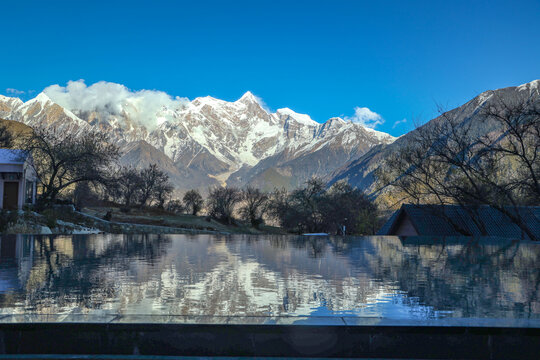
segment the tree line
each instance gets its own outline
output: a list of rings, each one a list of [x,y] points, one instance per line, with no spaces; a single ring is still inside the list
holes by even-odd
[[[380,219],[377,207],[361,190],[353,188],[345,182],[338,182],[328,189],[322,179],[312,178],[304,186],[290,192],[283,189],[276,189],[272,192],[267,193],[250,186],[243,189],[232,187],[215,187],[209,190],[206,202],[196,190],[190,190],[183,196],[184,210],[196,215],[196,209],[202,209],[205,205],[207,214],[213,218],[224,223],[233,224],[239,220],[249,224],[256,228],[269,221],[291,232],[299,233],[362,234],[374,234],[380,225]]]

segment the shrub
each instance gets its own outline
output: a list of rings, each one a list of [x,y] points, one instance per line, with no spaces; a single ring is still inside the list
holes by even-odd
[[[257,218],[251,221],[251,225],[256,229],[259,229],[261,225],[265,224],[264,223],[264,220],[261,218]]]
[[[111,221],[112,217],[112,213],[109,209],[109,211],[107,211],[103,218],[103,219],[107,221]]]
[[[185,211],[185,207],[184,206],[180,200],[172,200],[170,201],[169,201],[166,207],[166,210],[172,213],[179,214],[183,213]]]
[[[75,207],[79,210],[86,206],[94,205],[99,203],[97,196],[92,191],[88,182],[81,182],[76,184],[75,189],[73,192],[73,200]]]
[[[57,227],[57,217],[55,212],[51,209],[47,209],[43,211],[42,214],[45,218],[45,220],[46,226],[52,229],[56,227]]]
[[[9,227],[10,226],[16,223],[18,219],[18,211],[10,211],[2,209],[0,209],[0,232],[5,232]]]

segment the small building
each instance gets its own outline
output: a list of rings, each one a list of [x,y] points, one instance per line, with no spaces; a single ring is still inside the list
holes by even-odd
[[[27,152],[22,150],[8,149],[0,149],[0,209],[6,209],[10,210],[21,209],[26,204],[34,204],[36,199],[36,185],[37,177],[34,169],[32,166],[32,156]]]
[[[376,234],[380,235],[417,236],[488,236],[523,239],[528,239],[527,235],[503,213],[487,205],[475,206],[443,205],[418,205],[406,204],[396,211]],[[540,206],[524,206],[516,208],[509,208],[509,211],[518,211],[519,215],[534,235],[540,233]]]

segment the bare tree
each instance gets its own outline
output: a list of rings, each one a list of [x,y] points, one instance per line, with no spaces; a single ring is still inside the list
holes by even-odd
[[[268,195],[256,188],[249,186],[242,190],[242,195],[241,193],[243,203],[240,209],[240,214],[244,220],[249,221],[253,227],[258,228],[263,221],[263,217],[266,211],[267,211]]]
[[[234,187],[216,187],[211,189],[208,196],[207,205],[209,215],[221,221],[232,224],[234,218],[233,216],[236,205],[241,201],[241,194],[240,190]]]
[[[142,181],[139,173],[136,168],[123,166],[119,169],[114,176],[114,180],[109,183],[109,188],[115,195],[118,200],[127,207],[131,206],[135,202],[138,197],[142,187]]]
[[[528,99],[510,103],[496,97],[480,110],[480,120],[486,131],[479,133],[478,129],[473,128],[473,122],[460,122],[450,113],[443,113],[438,120],[414,130],[408,143],[399,152],[388,158],[386,164],[377,171],[376,175],[383,186],[389,186],[400,193],[403,201],[427,204],[455,204],[462,205],[482,232],[486,232],[485,226],[477,215],[475,205],[489,205],[504,214],[532,239],[540,240],[538,236],[528,226],[520,214],[519,206],[531,204],[536,205],[540,204],[540,194],[538,182],[540,175],[540,109],[538,104]],[[440,206],[432,208],[446,219],[458,231],[464,233],[444,212]]]
[[[289,192],[285,188],[280,189],[276,188],[271,194],[270,192],[269,199],[267,209],[267,213],[269,217],[274,219],[278,222],[281,227],[291,230],[295,228],[298,222],[294,215],[295,210],[291,200]]]
[[[320,204],[325,192],[325,183],[320,178],[314,177],[306,182],[306,187],[294,190],[291,195],[291,202],[294,206],[299,225],[300,231],[317,232],[324,231],[323,225],[323,216],[320,210]]]
[[[186,209],[193,215],[197,215],[201,210],[204,204],[203,198],[197,190],[190,190],[185,193],[185,194],[183,198],[183,202]]]
[[[139,205],[144,206],[150,201],[155,200],[158,202],[158,207],[163,208],[164,203],[168,195],[172,192],[173,188],[169,181],[169,176],[164,171],[160,170],[156,164],[152,164],[145,168],[139,171],[140,182],[139,201]]]
[[[352,234],[360,234],[364,235],[373,234],[377,231],[379,218],[379,213],[376,205],[366,196],[362,190],[354,188],[345,181],[341,180],[333,184],[331,188],[327,190],[325,194],[321,199],[319,206],[319,210],[323,216],[323,227],[326,232],[339,234],[343,233]]]
[[[166,181],[159,182],[155,188],[154,193],[154,198],[157,203],[157,207],[160,209],[164,209],[164,205],[168,198],[170,198],[174,188],[170,182],[168,180],[168,176]]]
[[[306,187],[296,189],[290,194],[284,191],[275,191],[272,195],[269,207],[269,213],[279,221],[280,225],[292,231],[296,231],[301,233],[305,231],[312,232],[324,231],[323,222],[323,215],[320,211],[320,205],[325,192],[325,183],[320,179],[314,177],[306,182]]]
[[[540,205],[540,100],[528,99],[523,101],[511,102],[505,100],[496,95],[496,101],[492,102],[481,111],[484,121],[496,122],[503,131],[499,133],[489,133],[479,138],[477,143],[484,148],[480,156],[495,154],[500,161],[517,165],[512,167],[513,173],[505,178],[508,187],[512,188],[512,192],[519,197],[521,201],[536,205]]]
[[[119,158],[119,148],[109,142],[107,136],[102,132],[94,130],[84,132],[77,134],[52,128],[36,127],[30,134],[25,136],[22,142],[24,149],[31,152],[34,160],[32,165],[36,171],[38,180],[43,187],[43,191],[40,201],[44,205],[53,203],[60,192],[80,182],[102,182],[107,180],[108,166]]]

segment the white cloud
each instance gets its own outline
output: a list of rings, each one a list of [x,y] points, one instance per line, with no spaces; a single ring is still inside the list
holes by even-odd
[[[11,88],[7,88],[6,91],[7,94],[18,95],[26,94],[25,93],[25,91],[22,91],[17,89]]]
[[[392,128],[394,128],[400,124],[402,123],[406,123],[407,121],[407,120],[405,117],[404,119],[396,121],[393,125]]]
[[[154,129],[158,124],[156,114],[164,107],[174,109],[182,107],[188,102],[188,99],[178,97],[174,98],[164,92],[155,90],[146,90],[132,91],[123,85],[115,83],[102,81],[87,86],[83,80],[69,81],[66,86],[54,85],[47,87],[44,91],[53,101],[73,112],[83,112],[96,111],[106,116],[111,115],[119,115],[125,112],[132,120],[146,127],[150,130]]]
[[[382,116],[372,111],[366,107],[355,107],[355,111],[354,115],[350,117],[346,116],[344,119],[345,121],[349,121],[360,124],[368,128],[374,129],[377,126],[384,123]]]

